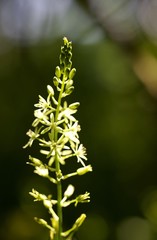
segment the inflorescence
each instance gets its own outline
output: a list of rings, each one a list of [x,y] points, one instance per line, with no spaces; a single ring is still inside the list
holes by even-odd
[[[47,208],[51,216],[50,223],[41,218],[35,218],[36,221],[46,227],[50,230],[50,239],[60,240],[63,239],[72,239],[73,234],[76,232],[86,217],[86,216],[83,212],[70,229],[66,231],[62,230],[63,221],[62,208],[67,207],[73,203],[75,207],[79,203],[90,202],[90,196],[89,192],[79,195],[75,199],[71,199],[75,189],[72,184],[67,185],[66,189],[62,194],[62,181],[77,175],[83,175],[93,170],[91,166],[84,163],[87,161],[86,150],[82,143],[80,143],[79,136],[80,126],[77,119],[74,116],[80,103],[78,102],[68,104],[65,98],[72,93],[74,89],[73,82],[73,78],[76,72],[76,68],[72,68],[72,43],[67,40],[67,38],[64,38],[60,56],[60,66],[56,66],[55,75],[53,79],[54,88],[49,85],[47,87],[48,95],[46,99],[39,95],[39,102],[35,105],[36,109],[34,113],[35,118],[32,124],[33,131],[31,129],[26,133],[29,137],[29,141],[23,148],[31,147],[34,141],[37,141],[40,148],[40,152],[43,160],[30,156],[28,164],[32,165],[34,168],[34,172],[40,176],[46,178],[51,182],[56,185],[57,190],[56,199],[53,199],[51,195],[47,196],[38,192],[37,190],[33,189],[29,194],[34,197],[34,201],[42,201],[43,205]],[[77,161],[81,166],[74,172],[66,174],[62,173],[62,165],[65,165],[68,159],[76,157]]]

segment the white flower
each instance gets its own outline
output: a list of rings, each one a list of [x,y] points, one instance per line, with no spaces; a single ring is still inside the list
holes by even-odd
[[[33,106],[36,106],[34,107],[40,108],[44,110],[46,108],[47,108],[51,107],[50,102],[48,97],[47,102],[40,94],[39,96],[39,102]]]
[[[77,112],[77,109],[72,109],[71,107],[67,107],[67,103],[65,100],[64,105],[60,113],[59,114],[58,119],[60,120],[63,116],[65,119],[69,119],[71,121],[75,122],[76,120],[72,115]]]
[[[34,172],[35,173],[43,177],[48,177],[49,173],[48,169],[41,165],[42,166],[37,167],[39,166],[36,166]]]
[[[35,201],[42,201],[48,198],[45,196],[47,195],[41,194],[37,191],[34,189],[31,190],[33,191],[28,193],[35,198]]]
[[[67,125],[68,127],[69,128],[65,128],[63,131],[64,136],[68,138],[69,140],[78,144],[79,144],[80,140],[79,142],[79,137],[77,132],[80,131],[80,124],[79,126],[77,120],[72,126],[72,123],[71,123]]]
[[[51,123],[48,121],[48,116],[46,115],[50,113],[45,110],[45,111],[40,110],[42,109],[38,109],[34,111],[34,115],[36,118],[33,122],[32,124],[35,128],[39,123],[43,123],[42,124],[50,126]]]
[[[28,142],[23,148],[25,148],[29,146],[30,148],[32,145],[34,140],[38,138],[40,136],[39,133],[40,129],[35,128],[35,129],[34,133],[30,128],[29,131],[25,134],[28,135],[30,138]]]
[[[75,201],[76,199],[75,203],[75,207],[76,207],[78,203],[83,203],[90,202],[90,193],[88,192],[84,193],[86,194],[82,194],[77,197],[76,197]]]
[[[73,150],[77,158],[78,162],[80,162],[85,168],[85,165],[82,159],[87,160],[86,153],[86,149],[83,145],[83,144],[78,145],[78,143],[75,147],[76,147],[75,149],[74,146],[73,146]]]

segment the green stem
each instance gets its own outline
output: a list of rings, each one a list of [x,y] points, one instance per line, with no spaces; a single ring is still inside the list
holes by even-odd
[[[61,240],[62,238],[61,234],[62,232],[62,226],[63,222],[62,209],[61,203],[62,197],[62,187],[61,180],[58,180],[57,183],[57,212],[59,219],[58,228],[58,232],[57,236],[58,234],[57,240]],[[59,174],[60,170],[60,167],[59,160],[56,160],[56,170]],[[56,159],[58,158],[57,156]]]
[[[64,176],[63,177],[64,180],[70,177],[72,177],[78,175],[78,173],[76,172],[72,173],[71,173]]]
[[[59,176],[61,172],[60,165],[59,157],[57,152],[56,150],[55,157],[55,163],[56,171],[57,189],[57,212],[59,219],[58,227],[58,231],[56,236],[56,240],[62,240],[62,236],[61,235],[62,231],[63,219],[62,208],[61,204],[62,196],[62,187],[61,180]],[[58,118],[59,111],[61,103],[62,95],[64,90],[65,76],[64,74],[63,76],[61,90],[59,94],[58,101],[58,103],[55,116],[55,122],[57,122]],[[58,138],[58,133],[55,129],[54,136],[54,141],[57,142]]]

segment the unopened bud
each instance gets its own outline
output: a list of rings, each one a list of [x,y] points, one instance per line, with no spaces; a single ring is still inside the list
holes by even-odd
[[[46,221],[43,219],[35,217],[34,220],[38,223],[44,226],[47,226],[48,225]]]
[[[92,169],[91,165],[87,165],[89,166],[82,167],[78,169],[77,170],[77,174],[79,175],[83,175],[87,173],[87,172],[91,172],[92,170]]]
[[[54,85],[57,87],[59,83],[58,78],[56,77],[54,77],[53,80]]]
[[[81,216],[76,220],[75,224],[77,227],[78,228],[81,226],[84,221],[86,217],[86,214],[81,214]]]
[[[77,109],[80,104],[79,102],[76,102],[71,104],[70,103],[69,108],[73,110]]]
[[[61,74],[61,71],[59,66],[57,66],[55,72],[57,78],[60,78]]]
[[[52,94],[52,97],[54,95],[54,91],[52,87],[49,85],[48,84],[47,89],[49,94]]]
[[[36,166],[40,166],[42,163],[39,159],[31,157],[30,155],[29,158]]]
[[[73,80],[71,79],[69,79],[66,84],[66,89],[67,89],[73,85]]]
[[[74,77],[76,73],[76,69],[74,68],[70,71],[69,76],[70,77],[68,78],[73,79],[73,77]]]
[[[52,204],[50,200],[46,199],[43,201],[44,206],[49,209],[50,208],[52,208]]]
[[[74,186],[70,184],[64,193],[64,196],[67,198],[71,196],[74,192]]]
[[[68,95],[69,95],[73,92],[74,88],[72,85],[71,88],[70,86],[67,90],[66,88],[65,94]]]

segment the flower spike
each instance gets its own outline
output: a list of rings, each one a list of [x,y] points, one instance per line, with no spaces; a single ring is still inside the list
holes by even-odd
[[[30,195],[34,197],[34,201],[41,201],[50,214],[50,223],[41,218],[34,218],[38,223],[49,229],[50,233],[50,240],[56,239],[61,240],[65,237],[67,239],[72,239],[73,234],[75,233],[82,224],[86,217],[84,213],[76,220],[71,229],[63,232],[63,216],[62,207],[68,207],[71,203],[76,207],[80,203],[86,203],[90,201],[90,194],[86,192],[77,196],[73,200],[72,198],[75,188],[72,184],[68,184],[65,190],[62,193],[62,182],[69,178],[76,176],[81,176],[92,171],[91,165],[86,165],[87,157],[86,150],[82,143],[80,142],[79,135],[81,129],[78,120],[74,117],[80,102],[68,103],[66,97],[72,93],[74,89],[73,85],[74,81],[73,79],[76,73],[76,69],[72,67],[72,43],[64,36],[59,59],[59,65],[55,69],[55,75],[53,79],[53,87],[50,85],[47,86],[47,97],[45,98],[39,95],[39,102],[35,104],[34,116],[35,118],[32,124],[33,130],[29,130],[27,134],[29,138],[28,142],[23,148],[31,147],[35,140],[38,144],[39,152],[42,156],[38,158],[30,156],[28,164],[34,167],[34,173],[41,177],[45,178],[56,186],[56,192],[52,195],[57,197],[54,199],[49,195],[42,194],[32,188]],[[71,164],[79,164],[74,173],[64,173],[61,165],[65,165],[69,158],[71,158]],[[76,162],[72,160],[76,158]]]

